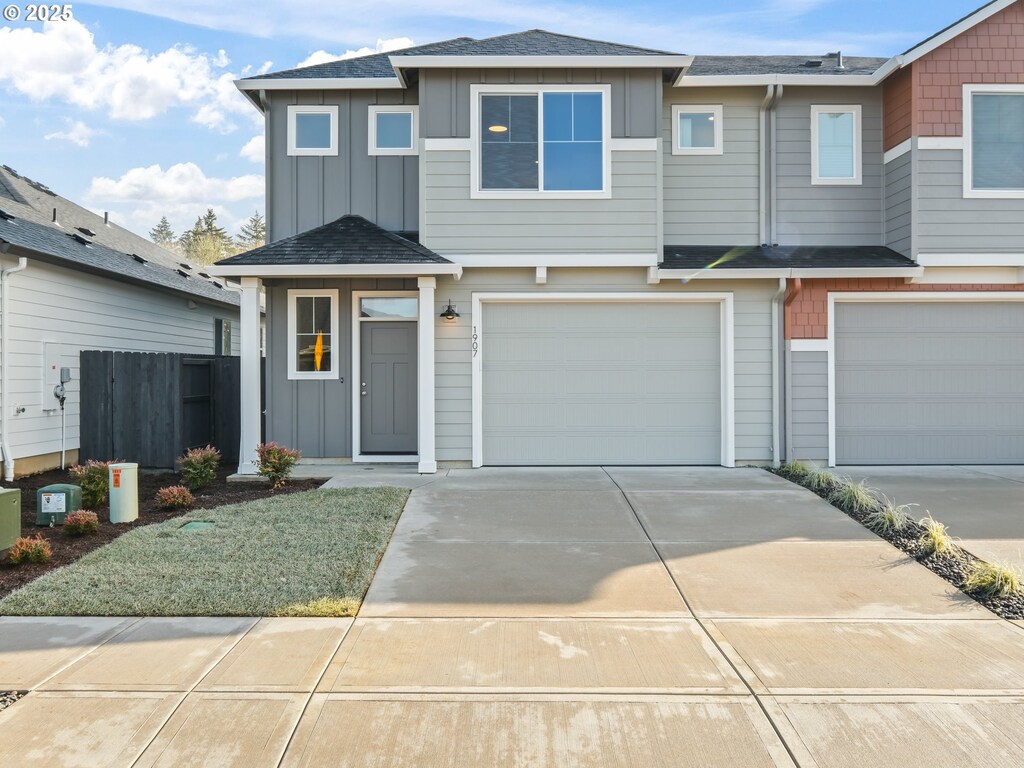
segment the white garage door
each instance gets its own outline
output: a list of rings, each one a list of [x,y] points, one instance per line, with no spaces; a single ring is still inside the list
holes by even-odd
[[[720,308],[719,303],[558,303],[483,303],[482,372],[482,408],[483,464],[494,465],[699,464],[721,464],[722,399]]]
[[[835,313],[836,461],[841,464],[1024,463],[1024,302],[836,303]]]

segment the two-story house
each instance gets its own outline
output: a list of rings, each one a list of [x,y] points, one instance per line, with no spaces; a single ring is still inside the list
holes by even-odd
[[[447,465],[712,464],[765,463],[800,457],[835,463],[1024,462],[1024,4],[997,0],[905,53],[888,59],[823,56],[689,56],[532,30],[483,40],[466,38],[247,78],[237,85],[266,118],[268,246],[221,262],[216,273],[242,279],[243,446],[256,447],[264,407],[268,438],[299,448],[307,458],[417,462],[422,473]],[[266,288],[268,322],[266,403],[260,403],[258,316],[261,289]]]

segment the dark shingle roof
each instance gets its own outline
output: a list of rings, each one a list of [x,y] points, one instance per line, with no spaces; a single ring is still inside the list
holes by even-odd
[[[680,246],[666,245],[664,249],[664,257],[660,268],[693,270],[708,269],[724,270],[739,269],[779,269],[800,268],[804,269],[855,268],[902,268],[918,266],[912,260],[886,247],[878,246]]]
[[[330,265],[360,264],[373,265],[408,264],[447,264],[451,262],[419,244],[387,231],[358,215],[346,215],[334,221],[319,227],[221,261],[217,266],[247,266],[323,264]]]
[[[152,261],[140,261],[132,255],[109,248],[75,232],[76,237],[57,228],[15,217],[10,219],[0,215],[0,239],[14,246],[35,252],[41,260],[75,269],[79,269],[113,279],[144,284],[223,304],[237,305],[240,301],[236,293],[223,288],[221,282],[204,279],[193,273],[187,277],[188,271],[175,269]]]
[[[686,73],[686,77],[716,76],[771,75],[776,74],[799,75],[870,75],[889,59],[884,58],[868,57],[844,56],[844,70],[835,69],[835,57],[820,56],[696,56],[693,63]],[[808,66],[808,62],[821,62],[820,66]]]
[[[973,10],[964,16],[960,18],[904,51],[901,55],[906,55],[936,38],[942,35],[949,30],[988,8],[1000,0],[989,0],[991,1]]]

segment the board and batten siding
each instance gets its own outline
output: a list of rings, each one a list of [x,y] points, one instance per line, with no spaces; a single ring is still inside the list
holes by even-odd
[[[463,150],[427,150],[424,155],[424,218],[420,229],[421,243],[442,255],[493,253],[655,253],[657,249],[658,155],[656,151],[612,151],[612,198],[605,199],[472,199],[470,193],[470,152]]]
[[[414,88],[398,90],[269,92],[267,194],[268,241],[272,242],[322,225],[347,214],[359,214],[389,231],[414,231],[418,228],[419,160],[417,156],[370,156],[368,144],[368,106],[379,104],[417,104],[418,91]],[[287,150],[287,106],[297,104],[338,105],[339,151],[337,156],[289,156]]]
[[[759,211],[759,112],[764,90],[760,88],[675,88],[665,85],[662,118],[662,156],[664,164],[664,238],[667,245],[758,245],[760,236]],[[673,155],[672,106],[684,104],[723,105],[723,153],[719,155]]]
[[[787,453],[789,460],[806,460],[825,463],[828,459],[828,353],[824,351],[795,351],[790,353],[788,376],[791,396],[788,419],[790,423]]]
[[[678,283],[647,284],[645,269],[549,269],[547,284],[536,285],[534,269],[469,269],[465,270],[460,281],[447,277],[437,279],[435,316],[442,311],[450,298],[461,316],[453,322],[437,319],[435,330],[436,451],[438,461],[469,461],[472,457],[472,294],[483,292],[675,292],[681,290]],[[770,461],[772,440],[771,343],[771,299],[776,288],[774,281],[722,281],[700,280],[690,284],[684,291],[733,292],[735,320],[735,461]]]
[[[1020,253],[1024,248],[1024,199],[963,198],[963,151],[958,149],[915,149],[915,192],[917,197],[916,244],[918,252],[990,253],[1007,252]]]
[[[885,193],[885,245],[906,256],[911,257],[912,241],[912,222],[913,156],[912,152],[907,152],[884,165]]]
[[[67,451],[79,448],[80,383],[79,352],[85,350],[213,354],[216,319],[232,321],[232,354],[238,354],[238,310],[197,301],[192,309],[186,297],[113,280],[28,259],[28,269],[10,276],[10,301],[8,337],[8,423],[0,425],[8,431],[9,442],[15,460],[61,451],[61,416],[55,400],[43,400],[43,345],[58,353],[60,366],[72,369],[65,406]],[[3,266],[11,266],[15,262],[7,260]]]
[[[525,85],[548,84],[609,84],[611,88],[611,135],[615,138],[652,138],[659,135],[661,106],[661,70],[532,69],[429,69],[421,71],[419,85],[421,136],[425,138],[470,138],[471,84],[521,84]]]
[[[416,279],[382,278],[378,279],[314,279],[266,281],[267,342],[266,381],[267,439],[298,449],[308,458],[334,458],[351,456],[352,394],[352,316],[351,291],[396,291],[417,290]],[[336,353],[340,378],[325,380],[292,380],[288,378],[288,289],[337,289],[339,293],[339,326],[331,352]]]
[[[776,110],[776,228],[773,242],[788,245],[851,246],[881,244],[883,236],[882,111],[880,89],[850,87],[846,88],[796,87],[787,86]],[[858,185],[811,185],[811,105],[858,104],[862,106],[862,183]]]

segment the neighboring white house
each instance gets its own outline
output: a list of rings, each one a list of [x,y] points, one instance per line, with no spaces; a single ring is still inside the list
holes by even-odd
[[[0,263],[3,273],[0,295],[0,425],[6,479],[59,466],[61,447],[61,408],[53,392],[62,368],[70,368],[71,380],[66,386],[65,445],[69,464],[77,459],[79,443],[79,353],[84,350],[237,354],[238,294],[190,263],[125,229],[3,166],[0,170]]]

